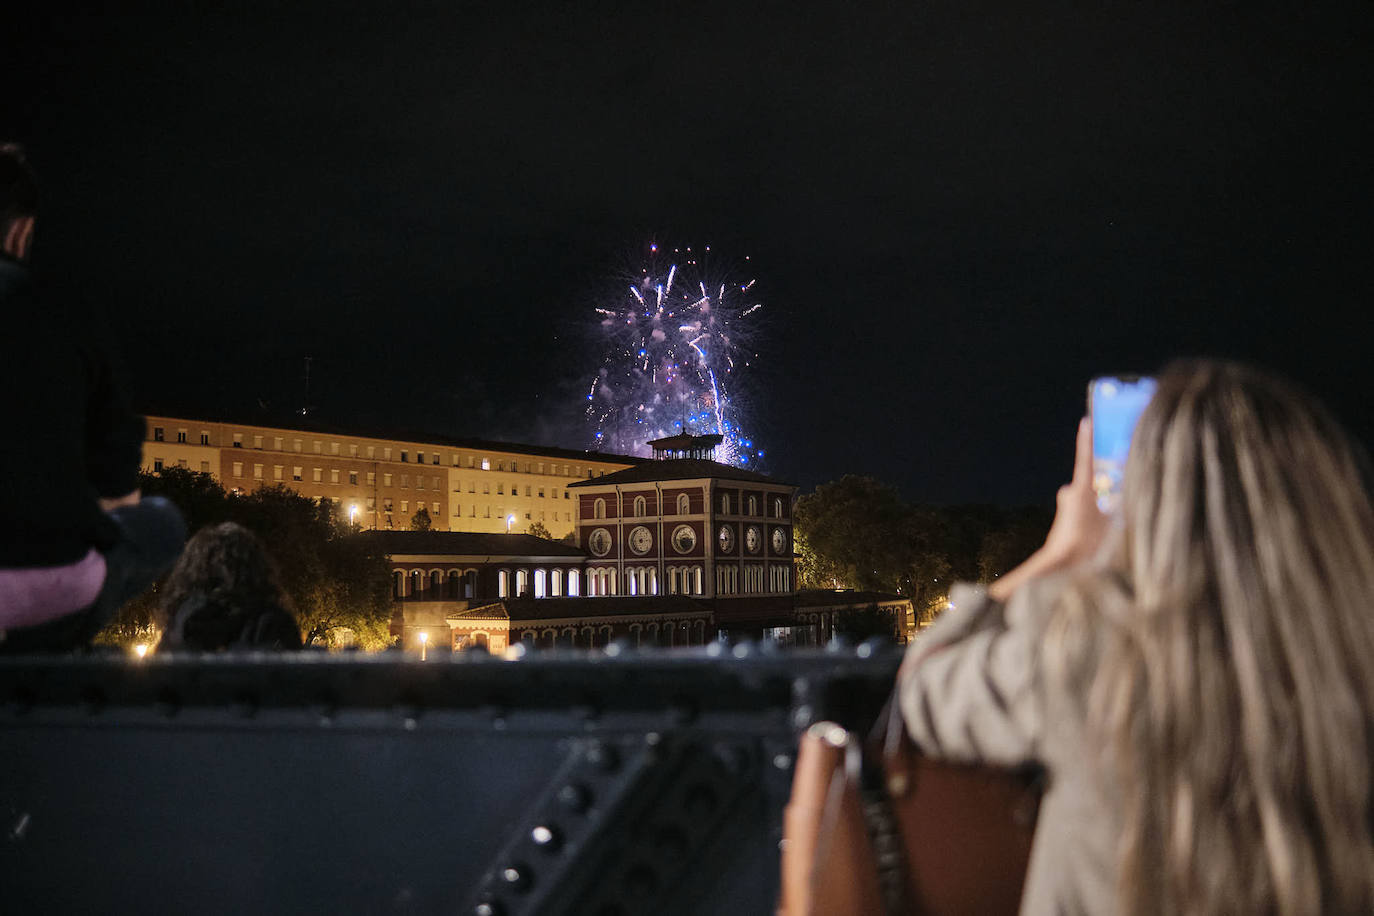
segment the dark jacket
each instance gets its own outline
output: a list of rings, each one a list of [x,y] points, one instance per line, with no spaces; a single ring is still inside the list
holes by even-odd
[[[107,343],[82,320],[54,308],[39,296],[26,266],[0,255],[0,401],[0,428],[5,429],[5,447],[0,450],[0,568],[59,565],[79,560],[92,547],[107,548],[118,538],[118,528],[97,503],[97,497],[118,497],[136,489],[144,429],[143,420],[131,410],[107,353]]]

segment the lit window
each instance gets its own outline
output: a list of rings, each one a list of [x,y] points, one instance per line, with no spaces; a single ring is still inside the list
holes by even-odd
[[[481,459],[481,469],[486,470],[490,470],[490,460],[485,457]]]
[[[254,464],[254,468],[253,475],[254,479],[260,480],[263,479],[263,464]]]
[[[375,459],[375,446],[369,445],[366,450],[366,457],[369,459]]]
[[[357,444],[349,444],[349,453],[350,457],[356,457],[358,453],[358,448]]]
[[[330,474],[330,482],[333,484],[338,484],[340,480],[340,473],[338,469],[331,469]]]
[[[376,480],[376,473],[369,471],[366,475],[366,482],[367,486],[375,486]]]
[[[260,435],[255,435],[253,438],[253,448],[256,450],[261,450],[263,447],[263,437]]]
[[[383,473],[383,485],[389,487],[393,485],[393,475],[390,473]]]
[[[273,449],[279,451],[283,450],[283,439],[279,437],[275,437],[274,442]]]
[[[283,466],[274,466],[273,471],[273,479],[279,481],[283,480],[283,476],[284,470]]]
[[[232,465],[232,476],[240,479],[243,475],[243,462],[234,462]]]
[[[408,512],[408,500],[402,500],[400,505],[400,509],[402,513]]]
[[[317,483],[322,482],[322,469],[317,467],[313,469],[313,481]]]
[[[497,495],[504,495],[504,484],[497,482]]]
[[[295,466],[292,470],[292,480],[298,482],[302,480],[302,476],[303,468],[299,466]]]

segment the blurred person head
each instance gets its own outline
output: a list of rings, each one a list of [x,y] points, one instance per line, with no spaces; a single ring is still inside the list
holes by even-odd
[[[35,219],[38,207],[38,191],[36,179],[22,148],[15,143],[0,143],[0,248],[11,257],[20,260],[26,260],[31,246]]]
[[[1169,366],[1136,431],[1125,473],[1120,526],[1100,568],[1068,590],[1047,643],[1047,662],[1084,698],[1086,723],[1104,752],[1103,765],[1122,797],[1121,896],[1128,912],[1368,912],[1374,909],[1374,733],[1374,512],[1362,480],[1362,456],[1323,405],[1279,379],[1239,364],[1198,360]]]
[[[276,569],[258,536],[236,523],[228,522],[202,529],[190,539],[167,582],[161,606],[165,633],[161,646],[168,648],[208,651],[230,648],[301,648],[300,632],[289,610],[289,602],[279,584]]]

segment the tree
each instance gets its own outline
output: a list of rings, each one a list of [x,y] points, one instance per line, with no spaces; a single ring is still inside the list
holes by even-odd
[[[844,587],[892,592],[896,592],[909,577],[908,546],[910,535],[906,508],[895,490],[871,477],[848,475],[837,481],[818,486],[815,492],[799,499],[795,513],[795,540],[804,553],[799,581],[810,587]]]
[[[420,506],[410,522],[410,526],[411,530],[420,531],[427,531],[432,529],[432,520],[426,507]]]
[[[535,521],[530,524],[527,529],[527,534],[547,540],[553,540],[552,534],[542,522]]]

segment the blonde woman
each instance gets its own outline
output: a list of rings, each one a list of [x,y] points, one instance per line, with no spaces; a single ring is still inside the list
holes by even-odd
[[[1323,408],[1285,383],[1249,368],[1221,362],[1189,362],[1166,369],[1133,438],[1119,518],[1110,523],[1097,512],[1091,488],[1091,429],[1081,424],[1073,480],[1059,492],[1056,520],[1045,545],[1026,563],[988,588],[956,587],[950,612],[913,647],[902,674],[901,704],[911,738],[930,756],[998,764],[1042,763],[1049,775],[1022,900],[1022,913],[1374,913],[1374,515],[1354,447]]]

